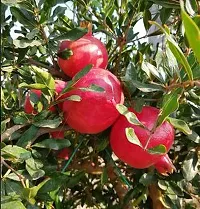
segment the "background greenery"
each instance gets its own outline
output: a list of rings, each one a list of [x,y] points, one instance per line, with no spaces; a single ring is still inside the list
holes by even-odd
[[[117,209],[122,208],[135,208],[156,209],[167,208],[178,209],[183,208],[187,209],[200,208],[200,177],[199,173],[200,139],[200,14],[200,3],[196,0],[186,0],[183,5],[177,0],[162,1],[158,0],[76,0],[72,1],[56,0],[2,0],[1,7],[1,137],[2,156],[1,161],[1,199],[2,209],[36,209],[40,208],[53,209],[60,209],[77,208],[81,205],[85,207]],[[109,60],[108,69],[120,79],[126,98],[125,105],[130,106],[134,105],[139,111],[143,105],[151,105],[162,109],[162,115],[159,121],[168,120],[176,127],[176,136],[174,145],[169,154],[177,170],[169,176],[162,176],[153,169],[134,169],[112,158],[112,152],[109,146],[109,129],[97,135],[82,135],[61,124],[63,113],[53,114],[46,110],[49,102],[53,102],[54,88],[54,79],[58,78],[66,81],[70,79],[61,72],[57,64],[57,52],[60,41],[66,39],[76,40],[85,34],[86,30],[78,26],[83,19],[93,23],[93,35],[101,36],[109,54]],[[42,101],[32,98],[40,113],[36,116],[26,115],[23,109],[24,101],[28,88],[42,88],[43,93]],[[165,40],[163,44],[153,48],[150,43],[144,42],[134,30],[135,24],[142,19],[148,35],[142,38],[162,36]],[[73,151],[69,161],[58,161],[56,157],[57,151],[67,146]],[[50,139],[49,132],[56,130],[65,130],[65,138],[62,142]],[[19,35],[17,39],[12,40],[11,28],[18,22],[21,26],[13,32]],[[151,26],[157,24],[155,31],[148,33]],[[149,9],[153,6],[159,8],[153,14]],[[71,10],[73,15],[67,16],[66,9]],[[156,23],[157,18],[160,18],[161,24]],[[10,15],[4,16],[9,8]],[[50,74],[52,79],[48,81]]]

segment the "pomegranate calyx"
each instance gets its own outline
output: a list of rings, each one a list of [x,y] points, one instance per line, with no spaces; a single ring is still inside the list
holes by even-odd
[[[67,60],[73,55],[73,51],[70,49],[66,48],[63,50],[58,52],[57,55],[59,57],[65,60]]]
[[[159,173],[165,176],[169,176],[167,175],[174,173],[172,172],[176,171],[176,169],[168,155],[166,154],[167,155],[163,155],[154,165],[154,166],[158,172]]]

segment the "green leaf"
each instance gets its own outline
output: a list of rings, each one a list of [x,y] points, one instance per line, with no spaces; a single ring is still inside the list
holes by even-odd
[[[36,180],[44,176],[45,174],[44,170],[40,169],[43,167],[43,163],[40,161],[36,159],[31,158],[27,160],[26,161],[26,169],[34,181],[35,180]]]
[[[167,151],[165,146],[161,144],[159,145],[158,145],[152,148],[147,149],[147,152],[151,154],[165,154]]]
[[[67,139],[60,139],[56,140],[55,138],[53,139],[46,139],[33,145],[32,147],[46,148],[55,150],[59,150],[63,148],[68,147],[71,145],[70,141]]]
[[[36,83],[44,84],[49,90],[47,93],[49,93],[50,96],[53,96],[55,92],[55,81],[50,73],[47,72],[35,66],[32,66],[32,70],[35,72],[36,76]]]
[[[24,199],[25,199],[33,205],[34,205],[36,201],[35,201],[34,197],[35,198],[40,188],[41,189],[49,180],[49,178],[46,179],[36,186],[29,188],[24,188],[22,192],[23,192],[23,195]]]
[[[189,42],[189,44],[193,50],[194,53],[197,58],[197,59],[200,63],[200,30],[196,24],[185,11],[184,9],[184,5],[183,1],[180,1],[181,5],[181,15],[183,22],[183,23],[185,30],[186,35]]]
[[[126,128],[125,131],[126,136],[129,142],[131,142],[133,144],[137,145],[141,147],[143,147],[140,141],[136,135],[133,128],[129,127],[130,128]]]
[[[9,121],[10,123],[10,118],[8,118],[4,120],[1,122],[1,135],[6,129],[6,125]]]
[[[182,51],[178,45],[175,41],[169,34],[168,31],[170,29],[165,26],[165,29],[157,23],[153,21],[151,21],[151,24],[154,24],[162,30],[165,34],[167,39],[167,43],[171,51],[179,62],[182,64],[183,68],[188,76],[189,79],[192,80],[193,80],[193,75],[192,70],[187,60]]]
[[[60,118],[55,118],[57,119],[47,120],[43,120],[35,122],[33,122],[33,126],[34,125],[37,127],[53,128],[57,128],[62,122],[62,119]]]
[[[161,85],[157,84],[148,84],[142,83],[136,80],[132,80],[133,85],[141,91],[146,93],[151,92],[160,91],[164,91],[164,89]]]
[[[13,158],[17,160],[23,161],[29,159],[31,157],[31,153],[25,149],[21,147],[14,145],[9,145],[5,146],[5,147],[1,149],[3,157],[4,155],[10,157],[7,159],[11,158],[12,161],[12,157]]]
[[[21,83],[20,85],[19,83],[19,88],[23,88],[34,89],[40,89],[38,90],[43,89],[47,88],[46,85],[38,83],[32,84]]]
[[[83,91],[97,92],[105,92],[105,89],[95,84],[92,84],[88,87],[82,88],[78,88]]]
[[[184,178],[188,181],[191,181],[196,175],[199,171],[198,166],[199,166],[199,162],[197,154],[195,151],[196,150],[191,150],[187,155],[184,161],[183,162],[182,166],[182,170]]]
[[[13,45],[14,43],[15,47],[20,48],[26,48],[30,46],[31,47],[35,46],[39,46],[42,45],[42,42],[38,40],[34,40],[22,39],[21,40],[15,39],[17,40],[13,40]]]
[[[80,96],[78,95],[72,95],[66,98],[66,99],[70,101],[80,102],[82,100]]]
[[[140,177],[139,182],[145,186],[149,186],[147,185],[151,184],[156,181],[156,176],[152,173],[145,173]]]
[[[77,81],[87,74],[91,69],[92,67],[92,65],[88,65],[80,71],[73,77],[71,81],[67,82],[67,83],[66,87],[62,90],[61,95],[71,90],[73,86],[74,85],[75,85]]]
[[[174,90],[174,91],[170,93],[165,95],[163,99],[163,103],[160,111],[159,116],[157,120],[157,126],[161,125],[168,116],[173,112],[178,109],[179,105],[178,101],[180,97],[180,89],[178,89]]]
[[[18,209],[26,209],[26,208],[22,203],[21,201],[12,201],[2,204],[1,205],[1,209],[9,209],[13,208]]]
[[[6,178],[16,181],[21,181],[19,177],[19,175],[18,177],[15,173],[11,173],[7,175],[6,174]],[[23,174],[25,170],[17,170],[17,172],[18,174],[23,175]]]
[[[189,127],[186,122],[182,120],[169,117],[167,117],[167,121],[172,124],[175,128],[183,132],[184,134],[189,135],[193,132],[191,130]]]
[[[137,125],[143,127],[145,126],[138,120],[138,119],[136,115],[132,112],[128,111],[128,108],[125,106],[121,104],[117,104],[116,107],[116,108],[120,114],[124,115],[130,124]]]
[[[55,37],[57,38],[51,39],[55,41],[68,40],[74,41],[81,38],[83,36],[88,32],[86,28],[76,27],[78,28],[75,28],[66,33],[63,33],[62,35]]]
[[[200,136],[194,131],[191,132],[193,133],[187,136],[187,137],[194,142],[198,144],[200,144]]]
[[[31,127],[24,132],[20,138],[17,143],[18,146],[25,147],[35,138],[39,129],[39,128],[33,125]]]

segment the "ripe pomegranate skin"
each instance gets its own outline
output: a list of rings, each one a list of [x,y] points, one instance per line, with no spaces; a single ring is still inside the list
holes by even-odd
[[[81,133],[94,134],[101,132],[106,129],[113,124],[119,115],[118,111],[116,109],[116,104],[123,104],[124,100],[124,96],[121,88],[119,80],[113,74],[106,70],[99,68],[92,68],[89,72],[78,81],[74,86],[76,89],[69,92],[68,96],[74,95],[78,95],[82,98],[80,102],[66,100],[63,105],[64,116],[65,122],[72,128]],[[87,88],[93,84],[103,88],[104,92],[84,91],[77,88]]]
[[[92,63],[93,67],[97,67],[105,69],[107,67],[108,61],[108,56],[107,51],[104,45],[101,41],[97,39],[90,33],[88,33],[81,38],[75,41],[72,41],[66,40],[60,43],[59,52],[65,50],[65,49],[69,49],[72,51],[73,55],[72,55],[67,59],[63,59],[59,57],[58,58],[58,63],[59,67],[63,70],[65,74],[71,77],[72,77],[81,70],[88,65]]]
[[[60,151],[59,152],[57,156],[59,159],[68,160],[70,156],[71,152],[72,151],[68,148],[64,148]]]
[[[30,97],[30,92],[26,97],[24,105],[24,109],[25,113],[30,114],[37,114],[37,111],[35,110],[34,109],[32,105],[31,106]],[[41,90],[40,90],[33,89],[29,91],[37,95],[38,98],[40,98],[42,93]]]
[[[52,138],[59,139],[64,139],[64,131],[54,131],[56,132],[51,132],[50,134]]]
[[[163,156],[154,164],[154,166],[159,173],[163,175],[168,176],[168,172],[170,174],[174,172],[172,171],[176,171],[176,169],[171,161],[171,160],[167,154]]]
[[[151,154],[142,148],[128,141],[125,132],[125,128],[131,127],[134,129],[135,133],[143,146],[144,147],[150,135],[150,131],[144,129],[136,125],[130,124],[125,117],[126,116],[121,115],[117,120],[113,126],[111,131],[110,140],[110,144],[113,151],[118,157],[120,159],[124,162],[135,168],[146,168],[152,165],[158,161],[162,156],[157,154]],[[151,139],[146,149],[154,147],[160,144],[164,144],[168,152],[174,141],[174,130],[172,126],[167,122],[165,122],[155,130],[154,134],[152,134]],[[146,127],[150,130],[152,129],[158,117],[159,109],[152,107],[148,106],[144,106],[141,112],[139,113],[130,108],[129,111],[134,112],[139,120]]]

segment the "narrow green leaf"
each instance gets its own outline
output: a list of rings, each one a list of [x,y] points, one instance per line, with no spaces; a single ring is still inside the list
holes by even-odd
[[[55,91],[55,81],[50,73],[46,72],[46,71],[39,68],[35,66],[32,66],[32,70],[35,72],[36,76],[36,83],[44,84],[49,90],[48,93],[51,95],[49,96],[53,96]]]
[[[199,171],[198,167],[199,165],[198,157],[196,152],[193,150],[191,151],[190,151],[183,162],[182,166],[182,170],[184,178],[188,181],[191,181],[196,175]]]
[[[170,49],[178,61],[179,62],[182,64],[183,68],[188,76],[189,79],[192,80],[193,80],[193,75],[192,70],[187,60],[182,51],[178,45],[173,38],[169,35],[168,30],[169,32],[169,27],[168,29],[165,25],[165,28],[164,28],[158,24],[158,23],[154,21],[150,21],[151,24],[155,24],[157,27],[161,29],[166,36],[167,40],[167,43]]]
[[[33,125],[31,127],[24,132],[20,138],[17,143],[18,146],[25,147],[29,144],[28,143],[32,141],[37,134],[37,133],[39,129],[39,128]]]
[[[21,83],[20,85],[19,83],[19,88],[23,88],[34,89],[40,89],[38,90],[43,89],[47,88],[46,85],[39,83],[31,84]]]
[[[120,114],[124,115],[129,112],[127,107],[122,104],[118,104],[117,103],[116,108]]]
[[[147,149],[147,152],[151,154],[165,154],[167,151],[165,146],[161,144],[152,148]]]
[[[183,26],[184,24],[185,31],[189,44],[193,50],[194,53],[197,58],[197,59],[200,63],[200,30],[196,24],[189,15],[185,12],[184,8],[184,4],[182,0],[180,1],[181,5],[181,15],[183,22]]]
[[[55,138],[53,139],[46,139],[40,142],[36,143],[33,145],[31,146],[33,147],[46,148],[55,150],[59,150],[63,148],[68,147],[71,145],[70,141],[68,139],[64,139],[60,140],[62,139],[58,140],[60,139],[56,140]]]
[[[80,102],[82,100],[80,96],[78,95],[72,95],[66,98],[66,99],[71,101]]]
[[[73,54],[73,51],[70,49],[67,48],[65,49],[62,51],[61,51],[57,54],[58,56],[59,57],[65,60],[69,59]]]
[[[188,135],[192,134],[192,131],[191,130],[185,121],[182,120],[169,117],[167,117],[167,121],[172,124],[175,128],[181,131],[185,134]]]
[[[85,67],[74,76],[72,80],[74,82],[76,82],[84,76],[91,70],[92,66],[90,63],[89,65],[88,65]]]
[[[191,132],[193,133],[187,136],[190,140],[191,140],[197,144],[200,144],[200,136],[194,131]]]
[[[137,145],[141,147],[143,147],[140,141],[136,135],[133,128],[130,127],[125,129],[126,136],[129,142],[131,142],[133,144]]]
[[[147,185],[151,184],[156,181],[156,176],[152,173],[144,173],[139,180],[139,182],[145,186],[149,186]]]
[[[167,117],[173,112],[178,109],[179,105],[178,101],[180,97],[179,92],[180,94],[180,89],[176,89],[176,90],[172,92],[169,94],[165,95],[163,100],[163,104],[161,108],[157,122],[157,126],[161,125],[166,118]]]
[[[1,135],[6,129],[6,125],[9,121],[10,123],[10,118],[8,118],[4,120],[1,122]]]
[[[52,128],[56,128],[62,123],[62,119],[61,118],[58,118],[50,120],[45,120],[34,122],[33,121],[33,125],[35,125],[37,127],[41,127]]]
[[[116,107],[116,108],[120,114],[124,115],[130,124],[142,126],[140,127],[144,127],[144,125],[142,124],[134,113],[129,111],[127,107],[121,104],[117,104]]]
[[[92,67],[92,65],[88,65],[80,71],[73,77],[71,81],[67,82],[67,84],[63,90],[62,90],[61,94],[63,94],[71,90],[73,86],[74,85],[75,85],[77,81],[87,74],[91,69]]]
[[[136,80],[132,80],[133,85],[141,91],[146,93],[148,92],[163,91],[164,91],[164,89],[161,85],[157,84],[148,84],[142,83]]]
[[[33,40],[23,39],[19,39],[21,40],[15,39],[17,40],[13,40],[13,45],[14,43],[15,47],[20,48],[26,48],[30,46],[31,47],[35,46],[39,46],[42,45],[42,42],[38,40]]]
[[[89,87],[81,88],[79,88],[80,90],[85,91],[98,92],[105,92],[105,89],[95,84],[91,84]]]
[[[52,40],[54,40],[54,41],[69,40],[74,41],[82,37],[83,36],[88,32],[86,28],[76,27],[78,28],[75,28],[66,33],[61,34],[63,35],[58,36]]]
[[[5,147],[1,149],[2,155],[8,156],[12,158],[16,158],[14,159],[19,160],[21,161],[29,159],[31,157],[31,153],[25,149],[21,147],[14,145],[9,145],[5,146]]]

